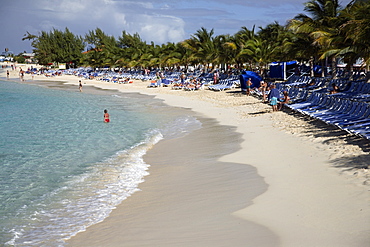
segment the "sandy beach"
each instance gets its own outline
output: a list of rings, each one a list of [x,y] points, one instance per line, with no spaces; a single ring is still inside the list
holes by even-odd
[[[370,242],[370,174],[367,167],[370,161],[370,143],[324,124],[287,111],[272,112],[271,107],[254,97],[241,94],[240,89],[218,92],[207,90],[191,91],[173,90],[169,87],[147,88],[148,82],[136,80],[128,85],[82,79],[84,89],[90,87],[117,90],[123,93],[139,93],[153,96],[174,107],[186,108],[202,121],[204,127],[182,138],[162,141],[147,153],[144,159],[150,166],[149,175],[139,187],[141,191],[134,194],[115,209],[108,218],[67,241],[67,246],[342,246],[368,246]],[[65,75],[50,78],[26,75],[24,83],[46,84],[50,81],[61,81],[78,87],[78,77]],[[18,72],[11,71],[11,79],[18,80]]]

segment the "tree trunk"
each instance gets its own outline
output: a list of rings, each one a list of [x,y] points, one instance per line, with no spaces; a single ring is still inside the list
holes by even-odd
[[[332,65],[331,63],[332,67],[332,74],[331,78],[336,78],[337,72],[337,61],[335,57],[333,55],[332,60]]]
[[[327,68],[327,57],[324,62],[323,60],[321,63],[322,66],[321,77],[325,77]]]
[[[313,62],[314,58],[312,56],[309,61],[310,66],[311,70],[311,75],[309,76],[313,77],[314,75],[314,63]]]

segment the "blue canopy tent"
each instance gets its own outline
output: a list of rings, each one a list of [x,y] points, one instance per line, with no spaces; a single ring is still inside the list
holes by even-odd
[[[270,78],[282,78],[284,77],[283,73],[283,69],[282,65],[278,62],[272,62],[274,63],[270,63],[270,72],[269,74]]]
[[[260,87],[260,83],[262,79],[263,78],[256,73],[252,71],[246,71],[247,80],[249,78],[251,78],[252,84],[251,88],[258,87]]]
[[[247,86],[246,83],[249,78],[251,78],[252,83],[251,88],[255,87],[259,87],[262,79],[258,74],[252,71],[242,71],[242,73],[239,78],[242,91],[246,91]]]
[[[290,70],[294,69],[297,65],[297,61],[291,61],[287,62],[274,62],[270,63],[270,78],[276,78],[286,80],[288,76],[287,75]]]
[[[246,72],[244,71],[243,70],[240,76],[239,75],[240,86],[242,91],[246,91],[247,86],[246,85],[246,80],[247,80],[246,76]]]

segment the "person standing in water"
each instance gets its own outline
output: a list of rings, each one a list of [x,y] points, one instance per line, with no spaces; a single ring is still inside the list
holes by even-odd
[[[105,108],[104,113],[104,121],[105,123],[109,123],[110,121],[109,117],[110,117],[108,112]]]
[[[22,68],[20,68],[20,74],[19,72],[20,78],[21,79],[19,80],[24,81],[24,70],[23,72]]]
[[[79,81],[79,89],[81,93],[82,91],[82,84],[80,79]]]

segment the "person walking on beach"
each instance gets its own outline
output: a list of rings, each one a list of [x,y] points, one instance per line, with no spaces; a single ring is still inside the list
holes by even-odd
[[[105,123],[109,123],[110,122],[110,118],[108,117],[110,117],[108,112],[105,108],[104,113],[104,121]]]
[[[79,81],[79,89],[81,93],[82,91],[82,84],[80,79]]]
[[[268,101],[269,99],[270,104],[272,107],[273,111],[278,111],[278,105],[277,107],[278,100],[280,97],[280,93],[279,91],[273,83],[271,86],[271,89],[268,96]]]
[[[8,69],[7,72],[7,79],[9,79],[9,74],[10,74]]]

